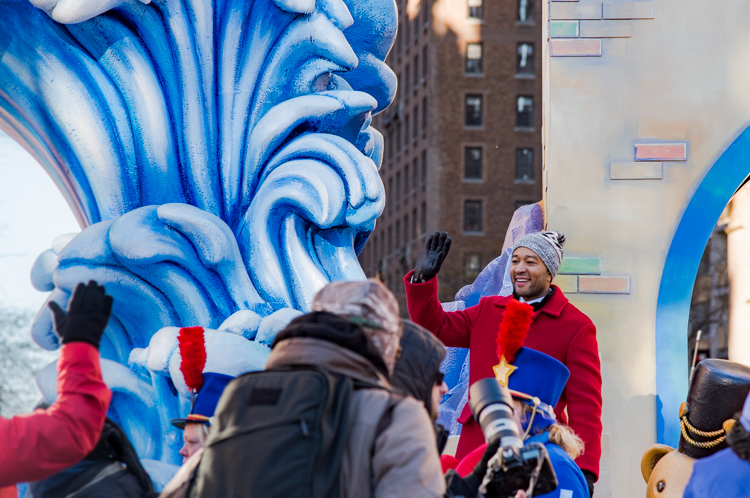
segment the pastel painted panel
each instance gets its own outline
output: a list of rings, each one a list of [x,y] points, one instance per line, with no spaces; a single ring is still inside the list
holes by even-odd
[[[663,178],[663,166],[662,162],[612,162],[610,165],[610,180],[651,180],[655,179],[659,180]]]
[[[580,21],[580,36],[583,38],[630,38],[632,30],[632,21],[628,20],[603,20],[599,21]]]
[[[577,3],[559,2],[550,4],[550,19],[555,20],[567,20],[590,19],[602,19],[602,3]]]
[[[602,55],[601,48],[601,39],[554,39],[550,41],[550,55],[554,57],[571,57],[592,56],[596,57]]]
[[[615,3],[605,3],[603,9],[603,19],[653,19],[655,16],[655,2],[617,2]]]
[[[683,142],[681,143],[663,143],[641,144],[635,144],[635,161],[685,161],[687,158],[687,143]]]
[[[550,21],[550,37],[555,38],[577,38],[579,35],[579,21]]]
[[[601,259],[598,257],[573,257],[565,256],[559,269],[557,274],[586,274],[597,275],[601,274]]]
[[[615,277],[593,276],[580,276],[578,279],[578,293],[601,294],[630,294],[630,277]]]
[[[565,294],[578,293],[578,277],[574,275],[558,275],[554,280],[554,284]]]

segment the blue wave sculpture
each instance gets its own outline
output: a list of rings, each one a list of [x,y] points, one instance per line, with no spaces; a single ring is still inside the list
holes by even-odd
[[[96,278],[115,298],[114,312],[101,346],[105,377],[115,393],[110,415],[126,429],[142,459],[178,464],[179,435],[169,429],[168,419],[185,415],[188,406],[181,378],[172,366],[179,357],[171,326],[206,326],[210,368],[238,373],[262,368],[275,333],[296,315],[308,310],[314,293],[329,281],[364,279],[357,258],[384,206],[384,190],[378,173],[383,153],[382,135],[370,126],[372,115],[390,105],[396,91],[396,77],[383,62],[396,34],[396,5],[389,0],[0,0],[0,127],[30,151],[61,189],[84,230],[73,238],[60,239],[36,261],[31,277],[38,290],[52,291],[50,298],[64,307],[77,282]],[[59,347],[46,305],[33,323],[32,336],[45,349]],[[39,377],[46,398],[54,398],[54,367]]]

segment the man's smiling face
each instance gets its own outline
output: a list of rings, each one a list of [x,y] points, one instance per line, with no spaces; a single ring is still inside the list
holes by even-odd
[[[552,279],[551,275],[542,260],[535,252],[528,248],[524,247],[519,247],[513,252],[510,270],[511,279],[513,284],[515,293],[526,300],[532,300],[546,295],[549,289]]]

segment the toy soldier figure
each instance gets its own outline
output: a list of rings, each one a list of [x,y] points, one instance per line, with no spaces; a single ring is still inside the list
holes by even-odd
[[[556,419],[570,426],[585,443],[585,453],[575,461],[584,472],[591,492],[598,477],[601,451],[601,414],[602,406],[600,365],[595,327],[589,318],[571,304],[558,287],[552,284],[562,260],[565,238],[561,233],[546,231],[524,235],[513,248],[510,274],[514,289],[513,296],[491,296],[482,298],[477,305],[460,311],[444,312],[439,302],[437,274],[449,250],[451,241],[445,232],[431,235],[413,271],[405,276],[407,304],[411,319],[431,331],[449,347],[470,348],[470,383],[496,374],[492,367],[500,367],[495,352],[495,341],[509,301],[516,300],[530,304],[534,310],[531,327],[522,345],[546,354],[563,363],[570,371],[570,378],[555,408]],[[456,456],[459,460],[484,442],[480,426],[473,420],[467,403],[458,420],[463,425]]]

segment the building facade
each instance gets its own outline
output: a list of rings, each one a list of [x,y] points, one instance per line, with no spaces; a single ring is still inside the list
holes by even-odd
[[[447,230],[454,244],[440,274],[440,300],[451,301],[461,286],[471,283],[485,265],[499,255],[511,217],[518,206],[539,201],[542,196],[541,103],[541,47],[542,3],[538,0],[517,0],[502,2],[482,0],[397,0],[399,11],[399,32],[387,62],[398,77],[398,93],[391,107],[374,118],[374,126],[383,133],[385,146],[381,175],[386,191],[386,208],[359,259],[368,277],[380,277],[398,297],[406,314],[402,277],[414,267],[429,233]]]

